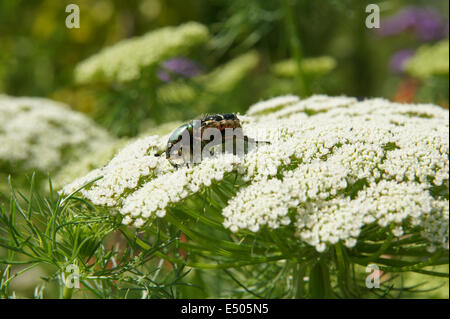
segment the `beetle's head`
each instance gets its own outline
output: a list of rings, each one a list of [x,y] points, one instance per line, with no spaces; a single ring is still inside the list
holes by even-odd
[[[179,127],[172,133],[168,140],[166,152],[166,157],[173,166],[177,167],[185,162],[185,157],[191,154],[183,154],[183,143],[187,143],[189,145],[184,145],[184,147],[190,146],[192,137],[192,130],[193,126],[191,122]]]

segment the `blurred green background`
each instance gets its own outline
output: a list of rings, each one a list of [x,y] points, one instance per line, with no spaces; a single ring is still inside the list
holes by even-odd
[[[0,5],[0,93],[21,96],[43,96],[69,103],[73,108],[91,115],[118,136],[133,136],[141,131],[140,124],[147,128],[153,124],[196,117],[202,112],[245,111],[250,104],[271,96],[290,93],[305,96],[313,94],[346,95],[363,98],[376,96],[403,102],[429,102],[448,107],[448,1],[425,1],[297,0],[270,1],[264,0],[164,0],[130,0],[125,2],[117,0],[84,0],[72,1],[36,0],[1,0]],[[111,83],[107,86],[81,85],[74,82],[74,69],[78,63],[101,50],[126,38],[138,36],[165,26],[176,26],[189,21],[195,21],[207,26],[211,35],[206,43],[189,56],[202,73],[207,73],[241,55],[250,51],[257,54],[257,61],[216,98],[189,99],[180,91],[170,95],[170,86],[163,93],[170,98],[163,98],[157,103],[145,97],[138,100],[132,97],[121,105],[121,101],[136,85],[125,87]],[[441,66],[420,76],[405,69],[404,60],[414,55],[422,46],[430,46],[443,41],[447,43]],[[368,29],[365,25],[367,4],[374,2],[380,6],[381,29]],[[71,2],[80,7],[80,29],[65,28],[66,7]],[[141,82],[152,82],[151,87],[144,87],[137,95],[156,89],[166,83],[157,83],[141,78]],[[111,115],[114,106],[126,110],[127,115]],[[152,112],[138,112],[135,108],[147,108],[153,103]],[[303,60],[301,75],[297,73],[296,62]],[[123,118],[133,121],[133,125],[120,123]],[[304,58],[322,57],[309,63]],[[106,113],[101,103],[109,105]],[[428,58],[430,65],[437,58]],[[427,69],[427,61],[420,64]],[[151,122],[141,121],[144,117]]]

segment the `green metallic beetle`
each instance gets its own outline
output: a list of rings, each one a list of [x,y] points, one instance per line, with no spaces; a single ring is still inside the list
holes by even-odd
[[[226,129],[242,129],[239,118],[235,114],[229,113],[225,114],[218,114],[206,116],[199,120],[193,120],[185,124],[174,130],[168,140],[166,150],[161,153],[154,155],[156,156],[160,156],[165,153],[166,157],[173,166],[177,167],[185,163],[187,157],[191,158],[195,143],[197,138],[202,150],[206,143],[203,137],[206,129],[211,128],[217,129],[220,131],[222,139],[220,143],[223,146],[226,136]],[[189,142],[190,153],[184,155],[180,146],[184,135]],[[257,141],[242,134],[242,139],[246,144],[248,150],[248,143],[253,143],[257,144],[262,143],[270,144],[270,142],[263,142]],[[236,142],[237,137],[233,135],[233,142]],[[199,129],[198,134],[195,134],[195,128]],[[176,162],[178,159],[179,163]]]

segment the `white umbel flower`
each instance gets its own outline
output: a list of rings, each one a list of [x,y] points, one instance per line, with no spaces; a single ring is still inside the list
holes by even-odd
[[[430,250],[440,246],[448,249],[448,241],[449,117],[448,112],[435,105],[418,105],[393,103],[383,99],[371,99],[359,102],[355,98],[318,95],[304,100],[289,95],[253,105],[248,115],[240,116],[245,134],[271,143],[258,146],[242,157],[227,154],[206,160],[192,167],[172,168],[164,158],[154,158],[147,149],[156,149],[168,137],[142,139],[135,143],[145,151],[135,152],[126,149],[100,172],[94,172],[81,180],[85,181],[100,173],[107,177],[82,192],[84,196],[95,203],[113,206],[124,216],[123,222],[138,227],[145,225],[145,220],[163,216],[174,206],[183,209],[183,200],[208,188],[214,183],[238,187],[221,211],[224,226],[234,232],[245,230],[254,232],[285,227],[294,227],[298,239],[315,247],[319,253],[331,245],[341,242],[348,247],[354,247],[365,226],[372,225],[391,231],[393,236],[400,237],[412,229],[421,229],[421,235],[430,242]],[[238,177],[245,182],[236,186],[231,180]],[[65,188],[69,190],[75,188],[73,183]],[[125,155],[128,161],[120,160]]]
[[[292,95],[285,95],[268,100],[259,102],[249,107],[248,111],[247,112],[248,115],[255,115],[266,112],[272,112],[276,109],[290,105],[295,103],[299,101],[299,97]]]
[[[91,120],[80,113],[73,111],[65,104],[43,98],[27,97],[15,97],[0,95],[0,167],[3,162],[10,167],[13,173],[22,170],[29,170],[34,169],[46,172],[53,172],[60,167],[62,163],[78,157],[83,153],[89,152],[97,149],[104,144],[110,143],[112,139],[107,132],[99,127]]]
[[[96,80],[109,82],[111,81],[126,82],[140,78],[142,68],[153,66],[158,63],[168,58],[188,53],[189,50],[206,42],[209,37],[208,29],[204,26],[195,22],[190,22],[176,27],[165,27],[148,33],[142,36],[123,40],[116,44],[101,51],[78,64],[75,70],[75,77],[78,83],[88,83]]]
[[[90,187],[82,190],[82,194],[91,200],[95,205],[115,206],[121,203],[120,199],[124,192],[137,188],[139,184],[152,177],[163,172],[167,172],[173,169],[171,165],[163,157],[155,157],[154,154],[159,146],[161,148],[161,138],[154,135],[131,143],[125,147],[105,166],[95,170],[83,177],[76,180],[62,189],[62,192],[67,194],[73,192],[87,183],[100,177],[103,177]]]

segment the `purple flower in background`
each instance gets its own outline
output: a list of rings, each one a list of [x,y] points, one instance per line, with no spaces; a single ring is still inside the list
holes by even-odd
[[[392,72],[396,73],[400,73],[404,72],[405,64],[409,58],[411,58],[414,54],[414,50],[408,49],[404,49],[406,50],[401,50],[396,52],[391,58],[389,64],[389,68]]]
[[[447,32],[447,24],[444,20],[443,16],[434,8],[424,8],[412,6],[405,8],[392,17],[383,20],[380,25],[379,34],[382,36],[388,36],[398,34],[409,30],[413,30],[419,39],[423,41],[437,40],[444,37]]]
[[[164,82],[168,82],[173,79],[173,75],[188,78],[195,76],[201,73],[199,66],[194,62],[186,58],[180,57],[176,57],[178,58],[173,58],[169,59],[162,63],[160,68],[157,73],[159,79]]]

